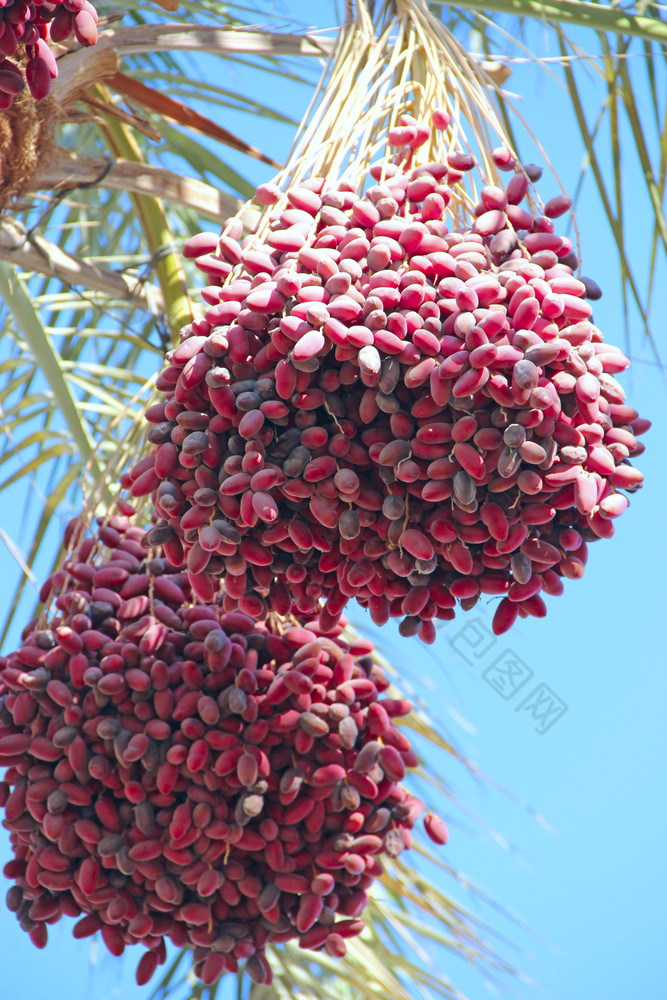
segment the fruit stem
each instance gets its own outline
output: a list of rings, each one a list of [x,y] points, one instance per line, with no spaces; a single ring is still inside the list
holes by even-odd
[[[157,195],[131,194],[141,223],[165,302],[168,323],[172,337],[175,342],[180,329],[193,319],[192,305],[188,294],[186,278],[179,253],[173,248],[174,240],[168,225],[162,201]],[[128,161],[144,164],[145,160],[136,139],[127,125],[109,116],[105,118],[101,126],[113,154]],[[98,84],[95,89],[104,103],[111,104],[111,98],[106,88]]]

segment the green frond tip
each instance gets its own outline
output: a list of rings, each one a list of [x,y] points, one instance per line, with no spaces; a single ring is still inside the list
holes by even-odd
[[[17,326],[38,363],[41,371],[48,384],[73,441],[83,461],[89,463],[94,478],[100,477],[100,470],[94,455],[94,446],[85,424],[80,418],[80,414],[63,372],[59,357],[52,344],[27,293],[14,268],[0,260],[0,297],[12,315]]]
[[[663,45],[667,44],[667,21],[635,14],[615,6],[605,6],[580,0],[499,0],[484,0],[483,5],[476,0],[432,0],[437,5],[476,10],[482,7],[485,12],[503,13],[536,20],[557,22],[562,26],[576,26],[587,27],[597,31],[637,37]]]

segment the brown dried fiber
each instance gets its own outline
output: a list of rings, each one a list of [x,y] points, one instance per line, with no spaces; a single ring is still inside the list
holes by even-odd
[[[15,99],[11,107],[0,113],[0,212],[4,211],[12,202],[19,198],[38,167],[45,167],[53,155],[55,129],[62,116],[59,103],[51,95],[37,102],[27,91]]]

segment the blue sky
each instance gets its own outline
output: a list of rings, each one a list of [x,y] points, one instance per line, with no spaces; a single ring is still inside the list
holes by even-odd
[[[513,959],[530,982],[505,982],[497,993],[457,960],[438,955],[444,972],[473,1000],[507,995],[538,1000],[624,1000],[629,996],[660,1000],[667,994],[663,961],[667,880],[663,858],[666,829],[664,760],[667,747],[664,618],[666,462],[665,380],[634,316],[629,333],[634,365],[621,379],[630,403],[655,422],[639,463],[647,482],[618,523],[614,538],[592,546],[584,579],[568,582],[562,598],[547,598],[548,618],[520,620],[509,633],[496,640],[489,634],[493,605],[481,604],[443,629],[433,647],[400,638],[393,624],[379,634],[355,608],[351,619],[368,628],[481,771],[508,794],[487,782],[471,781],[445,759],[441,770],[476,820],[441,810],[452,822],[446,860],[515,916],[521,927],[485,906],[479,915],[522,949]],[[50,947],[39,953],[6,910],[0,907],[0,958],[6,995],[55,1000],[129,1000],[150,995],[133,984],[137,954],[115,961],[101,945],[91,953],[90,941],[73,942],[68,920],[50,929]],[[562,91],[537,66],[517,65],[507,87],[523,95],[522,112],[546,149],[567,190],[574,189],[584,155]],[[595,320],[611,343],[626,344],[617,256],[591,180],[586,180],[577,214],[585,272],[598,281],[605,294],[595,306]],[[649,246],[647,216],[636,165],[630,156],[624,166],[623,185],[634,192],[632,261],[641,276],[646,274]],[[260,131],[232,113],[224,123],[280,160],[289,146],[290,130],[263,120]],[[563,712],[543,734],[525,698],[543,684],[562,702]],[[324,28],[334,23],[334,4],[286,0],[275,7]],[[307,102],[307,92],[286,81],[271,80],[270,102],[299,117]],[[519,662],[527,683],[510,699],[498,691],[496,662]],[[267,78],[240,68],[228,85],[260,94]],[[664,267],[654,294],[653,316],[667,315]],[[0,523],[10,534],[18,528],[18,511],[3,510]],[[586,96],[592,110],[603,91],[592,74]],[[558,190],[544,178],[539,189],[544,201]],[[530,37],[541,53],[544,36],[536,28]],[[9,856],[4,832],[0,830],[0,858]],[[659,343],[664,322],[658,318],[653,330]],[[267,179],[265,168],[253,166],[257,180]],[[229,155],[230,163],[246,169],[248,164]],[[16,572],[3,554],[7,574]],[[524,158],[540,161],[533,149]]]

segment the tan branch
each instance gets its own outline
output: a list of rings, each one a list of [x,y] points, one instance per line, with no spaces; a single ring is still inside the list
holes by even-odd
[[[105,157],[78,156],[61,149],[58,157],[39,171],[31,181],[29,186],[31,190],[55,189],[98,184],[105,188],[158,197],[194,210],[203,216],[221,224],[238,212],[242,205],[241,201],[199,180],[178,175],[165,169],[144,164],[133,163],[122,159],[111,161]],[[255,227],[259,213],[253,209],[246,209],[241,218],[247,230]]]
[[[160,290],[150,285],[150,302],[145,285],[138,285],[136,279],[107,269],[67,253],[54,244],[35,233],[27,241],[25,232],[14,223],[7,221],[0,223],[0,259],[16,265],[25,270],[55,277],[66,285],[84,287],[86,291],[98,291],[116,299],[132,302],[143,309],[163,311],[164,305]]]
[[[81,48],[71,52],[65,52],[58,60],[59,77],[52,84],[51,92],[62,103],[68,103],[83,88],[94,82],[100,82],[117,71],[119,58],[146,53],[165,51],[189,51],[219,53],[224,52],[279,57],[298,57],[305,56],[328,57],[335,42],[330,38],[254,31],[246,29],[229,29],[181,24],[164,25],[154,24],[106,30],[101,32],[97,44],[92,48]]]
[[[110,43],[120,57],[150,51],[189,50],[270,56],[297,57],[306,56],[327,57],[334,47],[335,39],[316,36],[265,32],[246,29],[221,29],[217,27],[173,24],[169,25],[150,25],[122,28],[102,33],[101,39],[110,38]]]

